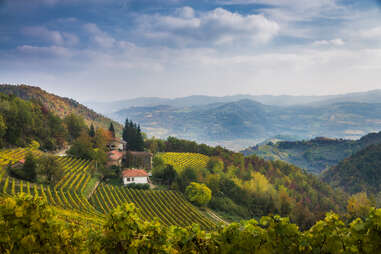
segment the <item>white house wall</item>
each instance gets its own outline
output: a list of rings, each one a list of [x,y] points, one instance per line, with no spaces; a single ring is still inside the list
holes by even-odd
[[[125,185],[133,183],[140,184],[144,184],[148,183],[148,178],[146,177],[134,177],[134,181],[128,181],[127,182],[127,177],[125,177],[124,176],[123,181]],[[129,179],[131,180],[131,178]]]

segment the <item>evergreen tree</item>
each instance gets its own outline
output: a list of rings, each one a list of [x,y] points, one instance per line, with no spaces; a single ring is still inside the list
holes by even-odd
[[[109,131],[111,132],[113,138],[115,138],[115,129],[113,123],[111,122],[109,127]]]
[[[90,137],[94,137],[95,135],[95,129],[93,124],[91,124],[89,131],[89,135]]]
[[[139,126],[130,120],[126,119],[124,129],[123,127],[123,132],[122,137],[123,135],[123,140],[127,142],[129,151],[130,150],[139,151],[144,151],[144,140]]]
[[[136,150],[139,151],[144,151],[144,141],[141,131],[140,126],[137,127],[136,136]]]

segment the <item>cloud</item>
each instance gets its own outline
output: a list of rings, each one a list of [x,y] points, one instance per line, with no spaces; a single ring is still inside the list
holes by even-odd
[[[115,39],[106,33],[101,30],[96,24],[92,23],[88,23],[83,26],[86,31],[91,35],[93,41],[99,46],[105,48],[111,48],[115,45],[116,41]]]
[[[139,29],[145,36],[151,39],[166,39],[174,41],[178,45],[185,44],[189,46],[198,46],[213,43],[217,45],[223,44],[240,43],[242,44],[247,43],[252,46],[258,44],[268,42],[279,33],[279,25],[273,21],[260,14],[256,15],[253,14],[245,15],[220,8],[205,12],[197,12],[190,7],[184,7],[179,9],[172,15],[162,15],[158,14],[149,16],[145,15],[138,18]]]
[[[377,26],[379,27],[374,27],[369,29],[365,29],[363,30],[356,34],[361,37],[361,38],[375,40],[380,40],[381,38],[381,26]]]
[[[24,34],[31,37],[43,40],[43,41],[52,43],[55,45],[71,45],[71,46],[75,45],[79,42],[79,38],[75,35],[70,33],[57,31],[55,30],[50,30],[43,26],[35,26],[31,27],[25,27],[23,30]]]
[[[313,44],[313,45],[318,46],[342,46],[346,43],[340,38],[336,38],[338,39],[328,40],[323,40],[315,41]]]

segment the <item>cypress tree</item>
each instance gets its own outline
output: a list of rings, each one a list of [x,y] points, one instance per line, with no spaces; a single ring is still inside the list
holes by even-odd
[[[89,130],[89,135],[90,137],[94,137],[95,135],[95,129],[93,123],[92,123]]]
[[[141,132],[140,126],[130,120],[126,119],[124,129],[123,127],[123,132],[122,137],[123,135],[123,140],[127,142],[128,144],[128,150],[143,151],[144,149],[144,141],[143,136]]]
[[[109,131],[111,132],[113,138],[115,138],[115,129],[113,123],[111,122],[109,127]]]
[[[144,151],[144,140],[141,132],[140,125],[139,125],[136,130],[136,150],[139,151]]]

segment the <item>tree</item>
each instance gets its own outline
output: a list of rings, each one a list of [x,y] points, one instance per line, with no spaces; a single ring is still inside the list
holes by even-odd
[[[94,156],[94,151],[92,142],[90,138],[87,133],[88,132],[82,132],[82,134],[75,140],[70,148],[66,153],[72,156],[81,158],[89,160],[93,160],[95,155]]]
[[[371,208],[371,203],[367,196],[368,195],[364,192],[360,192],[351,196],[348,201],[347,209],[350,214],[355,217],[361,217],[363,218],[368,215],[369,212]]]
[[[102,247],[107,253],[169,253],[165,251],[169,249],[169,243],[167,229],[166,227],[162,227],[159,222],[143,223],[137,214],[135,207],[132,203],[130,204],[126,204],[119,206],[110,214],[104,227],[104,233],[101,239]]]
[[[90,137],[94,137],[95,135],[95,129],[93,123],[92,123],[89,130],[89,135]]]
[[[115,138],[115,130],[114,126],[112,122],[110,122],[109,130],[112,135],[113,138]]]
[[[192,182],[196,182],[197,180],[197,170],[191,167],[187,167],[182,171],[181,172],[177,178],[177,182],[179,190],[183,192],[184,192],[186,187]]]
[[[222,173],[224,169],[224,163],[220,158],[216,157],[211,157],[207,164],[207,169],[212,173]]]
[[[5,135],[7,130],[7,126],[4,118],[1,114],[0,116],[0,146],[3,146],[4,145],[3,138]]]
[[[111,137],[109,132],[102,128],[98,128],[95,133],[94,137],[93,138],[94,148],[98,148],[104,150],[107,148],[107,144],[111,141]]]
[[[74,114],[69,114],[71,115],[66,116],[64,120],[68,130],[69,138],[70,140],[74,140],[78,138],[81,134],[83,130],[87,129],[87,127],[85,123],[83,118],[79,116]]]
[[[193,182],[185,189],[185,194],[189,201],[199,206],[206,206],[211,199],[212,195],[211,191],[205,184],[201,184]]]
[[[63,177],[64,173],[64,171],[58,162],[56,158],[56,157],[49,155],[44,155],[38,159],[38,168],[39,182],[49,184],[53,186]]]
[[[32,153],[30,152],[26,155],[25,160],[22,170],[23,170],[24,178],[25,180],[32,181],[32,182],[36,181],[37,173],[36,174],[37,166],[37,162]]]
[[[172,167],[174,166],[166,164],[168,165],[162,165],[154,167],[152,171],[152,176],[155,182],[159,182],[160,184],[164,184],[168,186],[171,186],[177,176],[177,171]]]
[[[141,132],[140,126],[137,125],[131,121],[130,122],[127,118],[124,125],[122,136],[123,136],[123,140],[127,142],[129,151],[130,150],[139,151],[144,151],[144,138]]]
[[[70,225],[57,217],[52,207],[47,204],[43,199],[23,194],[21,194],[15,198],[7,198],[0,201],[0,253],[60,253],[81,253],[86,244],[86,234],[78,226]]]

